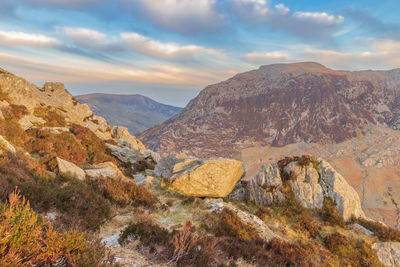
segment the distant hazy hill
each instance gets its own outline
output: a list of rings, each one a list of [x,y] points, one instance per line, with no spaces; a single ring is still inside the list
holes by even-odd
[[[125,95],[103,94],[89,94],[85,95],[75,96],[79,102],[88,104],[93,111],[98,115],[105,117],[108,122],[112,125],[119,125],[128,127],[131,133],[137,134],[165,121],[177,114],[181,111],[181,108],[162,104],[142,95]]]

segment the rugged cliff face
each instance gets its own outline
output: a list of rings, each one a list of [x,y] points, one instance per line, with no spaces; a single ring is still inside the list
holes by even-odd
[[[283,146],[289,144],[302,142],[311,143],[338,143],[361,135],[367,125],[380,125],[400,130],[400,70],[382,71],[362,71],[356,72],[336,71],[315,63],[307,62],[304,63],[267,65],[255,70],[237,75],[226,81],[206,87],[198,96],[189,103],[179,115],[145,132],[141,137],[145,144],[161,153],[182,152],[199,156],[237,156],[237,152],[243,148],[259,145]]]

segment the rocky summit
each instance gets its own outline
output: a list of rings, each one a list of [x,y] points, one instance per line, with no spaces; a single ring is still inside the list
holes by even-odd
[[[161,153],[181,152],[196,156],[237,156],[241,149],[258,145],[269,145],[279,147],[295,143],[338,143],[364,134],[367,125],[379,125],[399,131],[400,113],[399,81],[400,70],[380,71],[336,71],[314,62],[288,64],[278,64],[263,66],[256,70],[238,74],[227,80],[207,87],[183,109],[181,113],[168,121],[145,132],[140,137],[148,147]]]

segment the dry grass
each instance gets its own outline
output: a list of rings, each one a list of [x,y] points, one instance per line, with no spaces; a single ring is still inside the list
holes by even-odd
[[[34,110],[34,115],[41,118],[45,120],[46,122],[45,126],[52,127],[63,127],[67,126],[67,123],[64,116],[62,115],[55,109],[48,107],[37,106]]]

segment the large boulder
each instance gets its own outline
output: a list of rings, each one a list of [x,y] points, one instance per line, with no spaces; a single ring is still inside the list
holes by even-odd
[[[375,250],[378,257],[383,266],[388,267],[395,267],[400,266],[400,243],[398,242],[384,242],[380,243],[376,243],[371,246]]]
[[[329,163],[321,159],[320,158],[319,163],[320,184],[323,190],[324,195],[334,200],[341,216],[346,220],[348,220],[353,216],[357,218],[361,217],[365,218],[365,215],[362,209],[360,199],[357,193],[347,182],[342,176],[333,169]]]
[[[133,149],[129,146],[119,146],[108,144],[106,144],[108,148],[109,148],[112,155],[122,162],[128,164],[134,164],[145,159],[145,155],[138,150],[137,149]]]
[[[170,189],[188,196],[203,197],[212,197],[217,198],[226,197],[233,189],[244,173],[241,162],[239,161],[228,159],[221,158],[217,159],[209,159],[205,160],[199,159],[186,159],[183,161],[176,164],[175,165],[172,171],[172,175],[168,180]]]
[[[154,170],[154,174],[159,177],[166,178],[164,179],[169,179],[173,174],[173,170],[175,165],[178,163],[183,161],[184,160],[173,156],[166,156],[168,157],[164,157],[159,160]]]
[[[124,176],[124,175],[113,162],[103,162],[105,163],[101,163],[93,165],[92,168],[84,170],[87,176],[88,176],[93,179],[96,179],[101,177],[106,178],[111,178],[116,179],[114,178],[129,179]]]
[[[314,183],[318,183],[319,177],[317,170],[313,167],[314,166],[310,163],[306,165],[300,165],[297,161],[293,161],[286,166],[284,168],[284,173],[285,171],[290,178],[291,179],[300,182]]]
[[[247,188],[249,194],[249,198],[258,205],[270,205],[277,202],[283,201],[285,198],[281,191],[280,192],[280,187],[282,184],[279,167],[275,164],[265,164],[263,167],[261,172],[248,181]]]
[[[83,181],[84,180],[85,180],[86,175],[84,171],[76,165],[75,164],[57,157],[56,159],[59,173],[63,175],[69,175]]]

